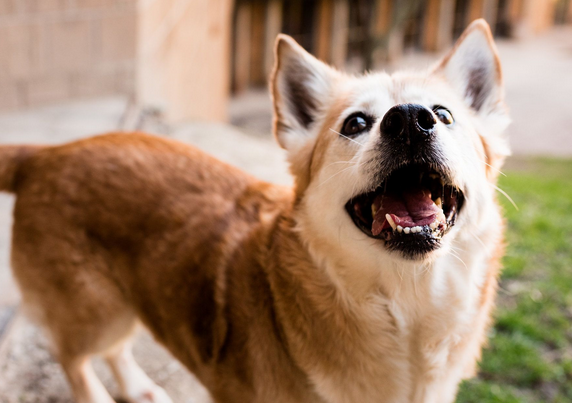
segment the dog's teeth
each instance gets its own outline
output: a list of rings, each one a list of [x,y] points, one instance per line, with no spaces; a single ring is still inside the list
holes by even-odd
[[[409,234],[411,230],[412,229],[408,227],[404,227],[406,228],[403,228],[403,232],[406,234]]]
[[[399,225],[397,226],[397,230],[400,234],[403,230],[403,227]]]
[[[397,225],[396,224],[392,218],[390,214],[386,214],[386,216],[385,217],[388,222],[394,231],[397,229]]]
[[[439,224],[437,220],[433,222],[429,225],[432,230],[433,228],[433,230],[437,228]]]
[[[371,208],[372,216],[374,219],[377,211],[377,209],[374,203],[373,205],[372,203]]]
[[[422,228],[421,226],[417,226],[416,228],[416,232],[418,233],[422,232]]]
[[[440,197],[436,199],[434,203],[440,208],[442,208],[442,202],[441,197]]]

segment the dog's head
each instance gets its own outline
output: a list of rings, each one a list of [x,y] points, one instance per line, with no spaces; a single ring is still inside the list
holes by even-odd
[[[501,67],[488,25],[480,19],[470,25],[449,54],[433,69],[420,73],[374,73],[356,77],[343,74],[317,60],[301,48],[292,38],[282,35],[277,39],[275,68],[271,83],[274,105],[274,131],[279,144],[287,150],[292,172],[296,180],[298,224],[319,243],[342,249],[351,248],[357,255],[374,253],[384,260],[426,260],[435,256],[464,232],[478,231],[488,224],[487,216],[494,207],[493,186],[508,149],[502,134],[508,122],[503,96]]]

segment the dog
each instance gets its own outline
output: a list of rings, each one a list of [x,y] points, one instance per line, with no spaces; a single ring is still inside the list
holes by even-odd
[[[45,328],[55,355],[63,367],[78,403],[109,403],[114,402],[92,370],[89,359],[96,354],[105,357],[119,383],[123,399],[133,403],[170,403],[168,395],[145,375],[132,358],[129,339],[139,322],[207,387],[216,402],[287,403],[453,403],[460,380],[473,376],[490,321],[503,249],[503,218],[495,196],[495,183],[509,149],[503,132],[510,120],[504,102],[501,66],[489,27],[482,19],[472,22],[449,53],[429,71],[346,75],[315,59],[287,35],[278,36],[275,49],[276,61],[270,84],[274,109],[274,135],[288,157],[295,186],[285,187],[263,182],[184,144],[139,133],[113,133],[56,146],[4,146],[0,148],[0,189],[16,194],[11,262],[27,313]]]

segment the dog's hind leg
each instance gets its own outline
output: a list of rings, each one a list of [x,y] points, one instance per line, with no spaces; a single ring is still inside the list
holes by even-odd
[[[72,359],[64,359],[60,358],[60,362],[65,372],[76,399],[77,403],[114,403],[115,401],[109,394],[95,373],[91,364],[91,359],[88,355],[84,357],[75,357]]]
[[[132,343],[128,340],[113,347],[104,353],[104,355],[113,373],[120,386],[122,398],[131,403],[172,403],[172,401],[163,389],[155,384],[136,363],[131,351]]]
[[[91,356],[96,355],[107,356],[130,403],[170,402],[164,393],[147,378],[134,362],[126,346],[136,326],[137,320],[136,315],[129,303],[128,296],[115,279],[113,265],[117,264],[106,249],[87,238],[85,233],[62,220],[55,225],[41,222],[45,216],[55,217],[58,213],[49,211],[32,220],[16,219],[13,233],[12,266],[21,290],[24,310],[45,329],[54,354],[63,367],[78,403],[110,403],[114,401],[95,374],[91,366]]]

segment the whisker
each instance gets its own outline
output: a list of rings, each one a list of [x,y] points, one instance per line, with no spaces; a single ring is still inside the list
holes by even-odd
[[[331,128],[329,130],[351,141],[362,146],[364,146],[365,145],[351,138],[346,136],[339,132]]]
[[[471,232],[471,235],[475,237],[482,246],[486,249],[486,246],[480,238],[475,234]]]
[[[494,167],[486,162],[482,160],[479,160],[483,163],[489,167],[493,169],[504,176],[507,177],[507,175],[503,172],[495,167]]]
[[[465,262],[458,256],[453,252],[451,251],[450,255],[454,257],[460,261],[464,266],[466,270],[470,270],[469,269]]]
[[[324,169],[329,167],[335,164],[354,164],[358,162],[356,161],[336,161],[331,163],[325,167],[324,168]]]
[[[507,198],[517,211],[519,211],[519,209],[518,207],[511,197],[503,190],[497,186],[492,184],[490,185],[493,186],[493,187]]]
[[[325,184],[327,182],[334,177],[344,172],[349,169],[353,168],[355,164],[354,165],[347,167],[334,174],[327,179],[322,182],[318,187],[318,188]]]

